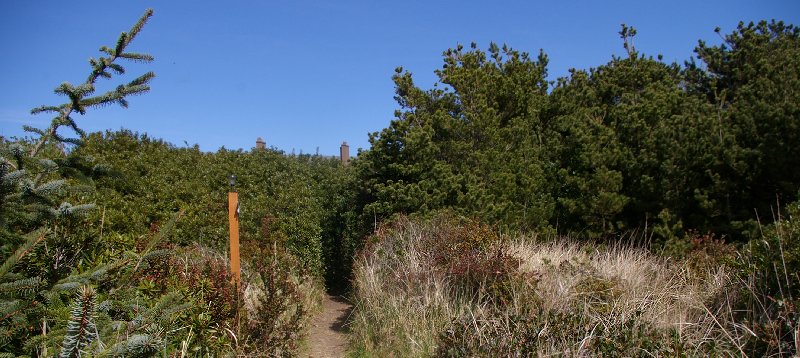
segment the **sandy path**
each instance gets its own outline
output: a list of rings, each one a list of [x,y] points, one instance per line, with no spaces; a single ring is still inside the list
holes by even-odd
[[[344,357],[345,352],[347,345],[347,328],[344,326],[352,309],[352,305],[343,298],[338,296],[330,296],[326,294],[323,298],[322,307],[322,312],[318,313],[312,322],[308,339],[308,357],[323,358]]]

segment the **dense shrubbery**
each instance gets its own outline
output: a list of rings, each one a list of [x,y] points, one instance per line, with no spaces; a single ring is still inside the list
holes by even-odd
[[[81,349],[99,354],[142,351],[150,349],[214,354],[233,351],[250,354],[292,355],[298,352],[300,339],[318,296],[324,268],[321,236],[326,216],[321,203],[332,198],[321,196],[318,181],[343,170],[335,160],[318,157],[288,157],[270,150],[203,153],[196,149],[179,148],[126,131],[88,135],[81,146],[65,154],[54,147],[46,152],[59,163],[78,163],[95,171],[70,166],[65,172],[78,171],[86,188],[74,194],[64,190],[42,197],[55,203],[62,198],[94,203],[94,209],[78,214],[80,207],[63,204],[49,216],[21,217],[25,202],[6,201],[4,218],[11,233],[4,237],[5,257],[15,257],[12,250],[22,244],[17,266],[6,276],[5,292],[31,300],[32,306],[23,308],[25,315],[14,314],[4,327],[5,349],[18,353],[59,351],[71,333],[63,328],[70,317],[70,302],[77,299],[74,314],[80,314],[98,327],[99,335],[85,338]],[[243,253],[243,288],[238,292],[232,282],[227,259],[226,177],[231,171],[239,175]],[[24,194],[24,188],[12,182],[7,187],[10,199]],[[4,149],[29,148],[25,141],[4,142]],[[52,172],[57,183],[79,176]],[[45,225],[53,229],[23,234],[25,229]],[[18,310],[20,301],[9,301],[8,311]]]
[[[159,231],[175,210],[184,212],[168,235],[172,245],[201,245],[210,248],[201,250],[205,256],[184,259],[181,272],[169,272],[165,277],[188,277],[183,284],[188,296],[204,311],[196,313],[191,336],[184,337],[188,347],[207,347],[209,352],[220,349],[283,355],[296,353],[327,264],[340,262],[338,257],[323,257],[323,229],[335,211],[326,212],[322,206],[335,199],[336,190],[323,191],[323,181],[332,181],[331,176],[343,176],[344,169],[333,159],[313,156],[290,157],[273,150],[200,152],[197,148],[177,148],[167,143],[127,131],[91,134],[71,155],[90,158],[111,168],[107,176],[96,179],[98,189],[89,195],[98,207],[86,221],[103,221],[107,236],[115,239],[97,244],[104,250],[120,250],[109,246],[136,242],[137,238],[154,231]],[[240,204],[241,239],[244,253],[244,288],[239,294],[231,285],[226,258],[213,252],[227,252],[227,211],[225,196],[228,190],[227,175],[236,173]],[[162,292],[165,288],[163,282],[148,279],[138,290]],[[328,249],[336,248],[334,240],[329,239]]]
[[[197,242],[219,249],[226,248],[228,175],[237,174],[236,189],[239,193],[242,240],[251,240],[261,237],[263,226],[267,224],[266,238],[278,241],[300,259],[301,264],[316,275],[321,275],[323,270],[322,243],[323,220],[329,215],[321,205],[329,193],[323,190],[319,181],[343,170],[336,160],[323,157],[288,157],[274,150],[232,151],[222,149],[215,153],[203,153],[196,148],[177,148],[165,142],[127,131],[90,134],[85,145],[75,151],[74,155],[94,158],[112,168],[112,174],[98,181],[98,189],[91,199],[103,206],[95,214],[98,220],[105,210],[105,221],[109,228],[120,235],[140,235],[158,227],[171,213],[180,209],[185,210],[185,217],[177,224],[174,237],[181,243]]]
[[[800,84],[800,29],[777,22],[741,25],[717,47],[700,43],[696,50],[700,63],[668,64],[639,53],[631,44],[635,30],[624,26],[620,33],[628,54],[591,70],[573,70],[568,77],[559,79],[553,88],[546,80],[548,59],[542,52],[535,60],[525,53],[492,44],[486,53],[473,44],[470,50],[460,46],[445,52],[443,68],[436,71],[440,82],[428,91],[415,86],[411,74],[398,69],[394,78],[400,111],[387,128],[370,136],[372,147],[357,160],[364,219],[388,217],[396,213],[424,213],[446,208],[506,227],[527,230],[555,230],[587,237],[607,237],[638,229],[651,230],[659,241],[682,237],[685,230],[714,233],[741,241],[757,236],[754,213],[769,213],[777,195],[785,203],[796,200],[800,182],[799,142],[800,110],[797,89]]]

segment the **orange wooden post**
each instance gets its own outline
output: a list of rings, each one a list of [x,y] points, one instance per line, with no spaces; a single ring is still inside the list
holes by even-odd
[[[240,286],[241,277],[240,266],[239,243],[239,210],[238,193],[233,188],[235,181],[235,176],[231,176],[231,190],[228,195],[228,210],[230,234],[229,233],[230,249],[230,256],[231,272],[238,289]]]

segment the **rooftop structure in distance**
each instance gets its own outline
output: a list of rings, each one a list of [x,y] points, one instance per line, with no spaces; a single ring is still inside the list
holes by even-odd
[[[258,137],[256,141],[256,149],[264,149],[266,148],[266,144],[264,140],[260,137]]]
[[[349,146],[345,140],[341,145],[340,150],[340,158],[342,165],[348,165],[350,160],[349,147]]]

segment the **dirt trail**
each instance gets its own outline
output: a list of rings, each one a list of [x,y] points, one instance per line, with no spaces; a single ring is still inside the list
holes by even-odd
[[[332,296],[325,294],[323,298],[322,307],[322,311],[313,320],[310,328],[308,342],[308,356],[316,358],[325,358],[344,357],[345,352],[347,345],[347,328],[344,326],[353,308],[353,306],[343,298],[338,296]]]

